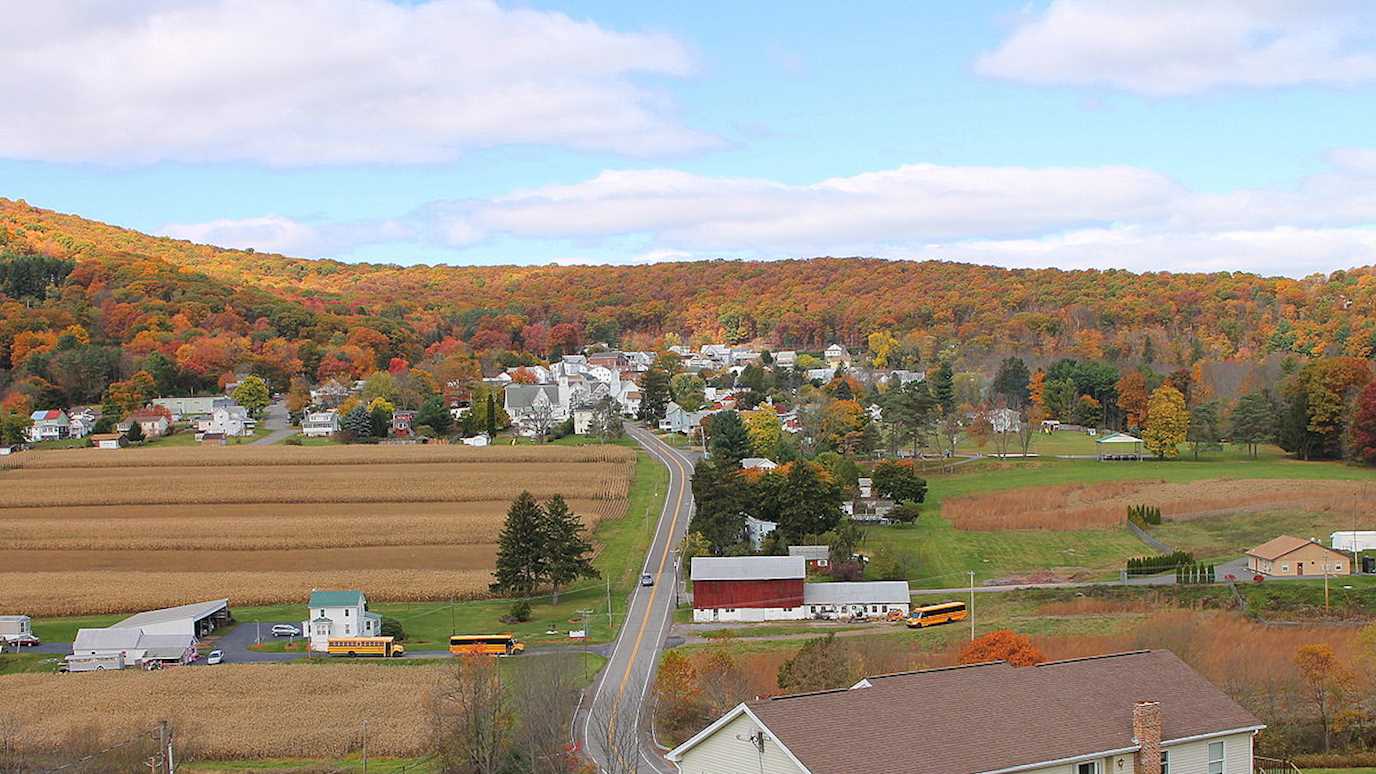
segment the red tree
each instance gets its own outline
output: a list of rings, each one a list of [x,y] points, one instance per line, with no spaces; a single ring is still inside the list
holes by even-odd
[[[1008,630],[998,630],[972,640],[962,648],[959,658],[960,664],[970,664],[1001,660],[1018,667],[1034,665],[1045,660],[1044,656],[1028,637]]]
[[[1376,464],[1376,380],[1367,384],[1359,394],[1349,428],[1349,447],[1353,458],[1367,464]]]

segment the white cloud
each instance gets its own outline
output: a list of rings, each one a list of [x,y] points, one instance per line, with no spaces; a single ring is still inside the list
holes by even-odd
[[[1328,169],[1289,186],[1216,193],[1197,193],[1151,170],[1118,166],[1076,168],[964,167],[917,164],[797,186],[759,178],[711,177],[660,169],[608,171],[578,183],[521,190],[494,199],[439,201],[392,221],[314,226],[276,218],[169,227],[163,231],[195,239],[293,252],[288,246],[294,239],[308,255],[327,255],[319,246],[408,241],[457,249],[503,245],[529,246],[528,262],[640,262],[712,257],[806,257],[820,255],[868,255],[896,258],[939,258],[1016,266],[1115,267],[1143,270],[1246,270],[1295,276],[1376,261],[1376,186],[1371,185],[1373,153],[1360,148],[1330,152]],[[550,244],[573,244],[577,249],[551,252]]]
[[[1229,86],[1260,87],[1323,84],[1344,86],[1376,81],[1376,42],[1372,36],[1376,7],[1363,0],[1203,0],[1054,0],[1043,12],[1029,14],[997,49],[976,61],[978,73],[1033,84],[1086,86],[1100,85],[1152,96],[1186,95]]]
[[[0,28],[6,64],[0,71],[0,101],[6,108],[0,131],[0,157],[62,162],[249,161],[280,165],[446,161],[472,148],[503,144],[544,144],[633,155],[677,153],[714,145],[717,139],[678,125],[663,95],[641,84],[640,76],[686,76],[694,70],[691,54],[677,39],[665,34],[616,32],[554,12],[502,8],[491,0],[439,0],[403,6],[382,0],[154,0],[132,4],[79,0],[12,3]]]

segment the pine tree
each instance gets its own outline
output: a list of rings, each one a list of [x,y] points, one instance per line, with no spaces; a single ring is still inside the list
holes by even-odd
[[[703,460],[697,461],[691,483],[695,509],[690,524],[690,531],[706,539],[714,553],[720,554],[741,542],[744,535],[746,519],[745,514],[747,489],[738,466],[722,465],[718,460]]]
[[[372,423],[370,414],[366,406],[359,404],[346,413],[342,419],[340,425],[341,429],[358,439],[372,437]]]
[[[949,415],[955,409],[954,390],[954,377],[953,370],[949,362],[943,360],[932,377],[931,394],[941,408],[943,414]]]
[[[543,550],[547,577],[554,590],[553,602],[557,604],[560,587],[582,578],[595,578],[601,575],[591,562],[593,546],[584,538],[584,527],[579,517],[571,510],[561,495],[554,495],[543,507]]]
[[[144,440],[144,434],[141,424],[137,421],[131,421],[129,429],[126,434],[127,440],[132,443],[137,443]]]
[[[749,434],[737,411],[728,410],[711,415],[709,431],[711,457],[724,466],[739,466],[742,459],[752,455],[752,446]]]
[[[1268,395],[1262,392],[1255,392],[1239,397],[1229,417],[1229,428],[1231,440],[1235,443],[1241,443],[1246,445],[1251,456],[1256,457],[1258,445],[1273,440],[1276,436],[1278,419],[1272,402]]]
[[[493,394],[489,393],[486,400],[486,432],[489,438],[495,438],[497,430],[497,422],[495,398]]]
[[[1020,357],[1012,356],[1002,361],[991,386],[991,391],[996,395],[1003,397],[1008,407],[1016,409],[1020,408],[1027,402],[1030,374],[1025,362]]]
[[[645,375],[642,386],[642,395],[637,418],[646,422],[657,422],[664,417],[670,397],[670,377],[667,371],[657,367],[652,367]]]
[[[791,540],[797,540],[806,535],[816,535],[832,530],[842,519],[841,503],[842,495],[839,487],[820,476],[816,467],[811,463],[800,460],[792,463],[782,486],[774,487],[772,491],[777,498],[777,507],[769,509],[776,513],[780,531]]]
[[[544,511],[528,491],[523,491],[512,502],[498,540],[498,550],[494,574],[495,580],[490,586],[492,591],[518,596],[530,595],[546,577],[545,516]]]

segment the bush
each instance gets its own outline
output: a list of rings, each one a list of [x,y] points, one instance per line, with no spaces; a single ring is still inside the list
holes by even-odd
[[[530,620],[531,616],[531,605],[528,600],[522,599],[514,602],[510,610],[508,618],[513,622],[526,622]]]
[[[1170,571],[1194,562],[1194,556],[1188,552],[1178,551],[1171,554],[1129,558],[1126,563],[1127,574],[1131,576],[1142,575],[1152,575]]]
[[[845,562],[835,562],[830,564],[828,568],[828,573],[835,581],[863,581],[864,569],[860,562],[856,561],[847,561]]]
[[[392,636],[398,642],[403,642],[406,638],[404,628],[401,622],[394,618],[384,617],[381,624],[381,636]]]
[[[302,446],[303,442],[301,438],[297,437],[289,437],[284,441],[284,445],[291,446]]]
[[[887,517],[891,520],[901,524],[908,525],[914,523],[918,518],[920,514],[920,506],[915,502],[911,500],[906,500],[895,506],[889,513]]]
[[[1127,512],[1129,522],[1134,524],[1142,528],[1153,525],[1160,525],[1162,522],[1162,515],[1159,507],[1144,505],[1138,505],[1134,506],[1129,506]]]

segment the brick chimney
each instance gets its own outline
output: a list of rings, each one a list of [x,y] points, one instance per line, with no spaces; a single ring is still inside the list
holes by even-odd
[[[1133,709],[1133,738],[1139,746],[1134,767],[1136,774],[1162,774],[1161,763],[1162,717],[1159,701],[1137,701]]]

